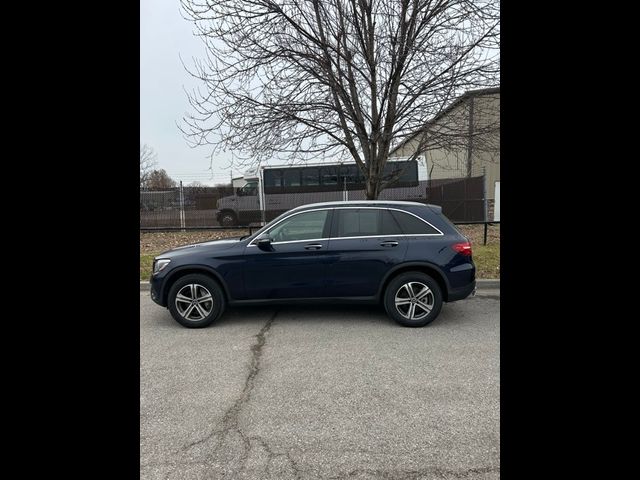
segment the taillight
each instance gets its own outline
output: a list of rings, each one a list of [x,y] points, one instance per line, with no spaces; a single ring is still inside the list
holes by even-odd
[[[456,243],[451,246],[453,250],[465,256],[471,256],[472,254],[471,242],[462,242],[460,243]]]

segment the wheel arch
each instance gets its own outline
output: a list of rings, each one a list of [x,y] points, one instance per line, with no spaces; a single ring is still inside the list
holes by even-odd
[[[417,271],[429,275],[437,282],[441,289],[444,302],[448,301],[450,285],[447,278],[442,269],[433,264],[426,262],[409,262],[398,265],[388,272],[383,279],[379,288],[377,295],[378,300],[381,301],[384,297],[384,293],[389,283],[400,274],[412,271]]]
[[[172,286],[176,281],[185,276],[191,274],[203,274],[210,277],[219,284],[224,294],[227,304],[231,298],[226,284],[220,274],[213,269],[204,265],[184,265],[186,266],[181,266],[172,271],[165,279],[163,283],[162,300],[164,305],[168,305],[168,294]]]

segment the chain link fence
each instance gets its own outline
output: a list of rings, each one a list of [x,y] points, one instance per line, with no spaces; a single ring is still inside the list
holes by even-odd
[[[335,175],[319,176],[316,182],[315,172],[305,172],[302,168],[299,181],[285,178],[275,179],[265,178],[263,192],[257,182],[248,181],[243,187],[179,187],[163,189],[140,189],[140,226],[141,230],[215,228],[241,226],[255,226],[271,220],[285,211],[306,204],[333,201],[366,199],[364,184],[356,179]],[[440,205],[445,215],[454,222],[480,222],[492,219],[492,207],[486,197],[486,176],[398,182],[392,187],[383,190],[378,198],[382,200],[393,200],[410,201]]]

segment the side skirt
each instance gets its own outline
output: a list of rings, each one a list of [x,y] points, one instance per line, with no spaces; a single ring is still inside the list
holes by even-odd
[[[331,297],[309,298],[270,299],[246,300],[232,300],[227,303],[231,306],[271,305],[282,304],[290,305],[311,304],[374,304],[378,303],[378,299],[374,296],[369,297]]]

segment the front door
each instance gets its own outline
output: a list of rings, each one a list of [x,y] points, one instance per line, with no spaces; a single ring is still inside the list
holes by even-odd
[[[265,251],[251,244],[246,247],[244,255],[244,270],[245,298],[254,300],[263,299],[314,298],[326,296],[325,282],[326,276],[326,259],[328,252],[328,234],[331,217],[331,209],[304,211],[291,215],[264,232],[272,238],[271,251]]]

